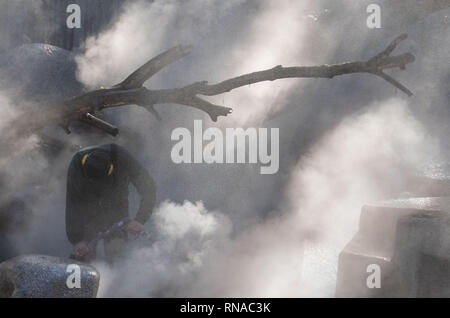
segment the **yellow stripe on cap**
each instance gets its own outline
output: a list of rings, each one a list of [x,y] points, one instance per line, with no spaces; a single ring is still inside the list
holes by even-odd
[[[89,156],[89,154],[85,154],[82,159],[81,162],[83,167],[85,165],[87,160]]]
[[[115,165],[111,164],[108,172],[108,176],[112,175],[112,174],[114,170],[114,166]]]

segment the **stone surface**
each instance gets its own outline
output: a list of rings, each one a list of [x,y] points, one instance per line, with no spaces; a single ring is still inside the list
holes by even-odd
[[[71,52],[57,47],[45,44],[27,44],[5,52],[0,55],[0,91],[2,94],[6,93],[11,100],[16,100],[20,106],[22,99],[34,102],[41,100],[57,101],[77,95],[82,92],[82,86],[76,78],[76,71],[77,67],[74,56]]]
[[[370,205],[363,207],[360,220],[360,228],[358,233],[340,254],[336,293],[336,297],[450,297],[450,198],[412,198],[414,199],[396,200]],[[381,288],[371,289],[367,287],[367,279],[369,275],[366,268],[371,264],[378,264],[381,269]]]
[[[39,255],[26,255],[14,258],[0,264],[0,297],[5,298],[87,298],[96,297],[99,285],[99,274],[96,269],[90,266],[70,260],[55,257]],[[80,266],[81,272],[81,288],[68,288],[66,282],[71,273],[66,271],[69,264],[76,264]]]

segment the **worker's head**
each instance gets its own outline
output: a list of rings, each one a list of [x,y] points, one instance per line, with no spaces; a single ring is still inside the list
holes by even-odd
[[[106,152],[102,151],[93,151],[92,153],[86,154],[82,157],[82,165],[87,176],[92,179],[99,179],[107,177],[112,175],[114,168],[110,154]]]

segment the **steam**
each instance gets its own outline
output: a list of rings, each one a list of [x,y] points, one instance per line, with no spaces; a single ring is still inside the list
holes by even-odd
[[[215,23],[215,19],[221,19],[231,12],[236,13],[240,8],[244,8],[244,1],[207,1],[201,0],[195,2],[163,1],[132,1],[124,10],[112,28],[86,41],[84,54],[78,56],[78,79],[89,88],[95,88],[116,84],[126,78],[129,74],[161,51],[177,44],[194,44],[193,56],[202,69],[188,65],[188,72],[183,73],[184,84],[191,80],[199,80],[220,81],[246,73],[274,67],[282,61],[286,65],[310,65],[319,64],[327,60],[328,52],[333,50],[333,43],[327,43],[327,50],[323,50],[316,54],[310,54],[312,35],[317,27],[308,15],[318,6],[305,2],[292,0],[274,3],[273,1],[260,1],[252,13],[252,18],[245,21],[232,18],[232,22],[249,29],[238,38],[233,38],[233,27],[227,23],[225,30],[220,31]],[[234,124],[245,125],[258,125],[271,113],[280,109],[281,105],[286,104],[283,98],[295,83],[297,90],[303,86],[297,82],[289,80],[258,84],[249,88],[242,88],[222,96],[209,98],[213,102],[235,106],[235,115],[230,119]],[[214,38],[218,31],[226,38],[227,45],[220,50],[212,48],[218,44]],[[169,68],[172,73],[180,66],[180,62]],[[322,39],[326,41],[332,34],[324,32]],[[162,83],[156,79],[156,83]]]
[[[321,83],[297,80],[263,83],[235,90],[223,96],[212,97],[210,101],[236,107],[232,117],[224,119],[219,126],[276,125],[292,136],[304,132],[297,127],[307,123],[310,115],[327,133],[306,131],[307,144],[297,144],[299,149],[292,149],[285,137],[284,146],[294,157],[292,164],[284,167],[289,179],[281,181],[283,185],[261,186],[265,181],[248,175],[252,172],[225,168],[213,172],[204,165],[190,173],[177,166],[171,172],[166,163],[152,165],[170,180],[185,180],[180,197],[189,197],[188,183],[200,188],[203,181],[211,179],[220,184],[230,173],[245,180],[239,191],[245,193],[246,202],[234,190],[222,192],[223,201],[218,200],[214,188],[196,192],[214,205],[213,211],[208,212],[208,204],[185,202],[181,205],[169,200],[160,205],[148,226],[155,241],[134,248],[126,260],[112,268],[102,263],[95,264],[102,273],[101,296],[252,297],[280,297],[313,296],[332,297],[334,293],[339,252],[357,231],[361,206],[365,203],[398,196],[407,188],[407,175],[415,173],[438,152],[436,142],[415,114],[416,102],[384,98],[391,89],[370,78],[364,78],[375,98],[367,98],[367,89],[358,78],[327,83],[326,89]],[[313,4],[299,1],[288,1],[274,4],[270,0],[247,6],[241,1],[184,3],[168,1],[143,2],[137,0],[127,7],[111,29],[87,41],[85,54],[79,57],[79,79],[88,86],[117,83],[139,66],[162,50],[181,43],[195,44],[193,54],[162,72],[146,84],[152,87],[173,87],[205,79],[212,82],[277,65],[314,65],[377,53],[385,45],[386,37],[376,45],[366,39],[372,38],[363,22],[356,27],[350,22],[344,24],[342,33],[333,22],[343,10],[346,14],[338,21],[356,12],[365,12],[363,5],[318,1]],[[171,127],[183,125],[189,126],[198,114],[191,115],[179,108],[177,112],[161,108],[167,128],[157,127],[146,118],[127,111],[119,111],[123,124],[152,132],[153,139],[168,140]],[[162,154],[170,152],[164,142],[123,139],[129,148],[138,143],[151,154],[156,148]],[[160,182],[159,197],[176,198],[176,182]],[[281,200],[272,211],[259,211],[258,198],[265,196]],[[333,105],[319,106],[312,100],[323,94],[333,101]],[[345,99],[340,91],[351,86],[355,99]],[[251,9],[251,15],[242,20],[239,14]],[[275,189],[283,194],[279,198],[270,191]],[[239,215],[244,210],[252,211],[251,215]],[[293,123],[295,115],[301,121]]]
[[[0,170],[2,173],[2,177],[7,179],[8,188],[15,188],[20,184],[26,174],[29,178],[38,177],[39,172],[31,168],[27,169],[26,159],[22,155],[31,151],[35,150],[39,139],[35,134],[20,140],[20,144],[13,148],[14,152],[10,155],[20,158],[14,162],[4,155],[0,159]],[[7,135],[6,129],[11,120],[17,117],[21,113],[6,95],[0,95],[0,112],[2,115],[0,121],[0,131]],[[12,193],[4,193],[9,191],[3,191],[2,195],[9,195]],[[21,164],[25,164],[23,169],[18,169]],[[21,174],[17,172],[21,170]],[[39,160],[37,162],[39,165]]]
[[[325,50],[314,56],[307,54],[311,49],[311,35],[314,29],[314,25],[308,15],[316,6],[306,1],[289,0],[281,2],[265,1],[261,2],[261,7],[249,24],[249,32],[231,47],[229,56],[224,57],[232,67],[224,70],[219,67],[217,74],[224,79],[243,74],[271,68],[277,66],[282,61],[285,66],[308,65],[316,65],[327,59],[327,54]],[[304,86],[302,82],[289,80],[263,83],[259,83],[246,89],[242,88],[227,94],[226,101],[229,105],[237,106],[233,120],[238,125],[260,125],[268,115],[279,110],[286,102],[284,98],[294,85],[301,90]],[[211,99],[218,103],[222,101],[221,96]]]
[[[25,0],[18,0],[13,2],[5,3],[0,4],[2,11],[0,14],[0,33],[1,37],[0,50],[3,51],[8,48],[25,43],[32,43],[37,38],[41,38],[50,39],[59,27],[55,21],[49,21],[46,19],[32,19],[35,17],[40,17],[45,16],[46,4],[44,0],[38,0],[30,2]]]
[[[420,77],[394,74],[418,95],[407,101],[386,84],[373,77],[356,75],[332,80],[285,80],[243,87],[225,95],[211,98],[213,102],[234,107],[234,113],[217,124],[224,127],[263,126],[280,128],[280,173],[269,178],[260,176],[249,168],[235,165],[175,165],[170,160],[170,132],[177,126],[191,127],[194,119],[206,119],[206,115],[195,110],[173,105],[156,106],[163,116],[163,123],[157,123],[144,111],[133,107],[110,110],[107,115],[121,127],[121,135],[115,142],[122,144],[142,162],[157,182],[158,207],[146,226],[153,239],[147,242],[132,242],[128,257],[111,268],[99,260],[95,265],[101,272],[100,296],[259,297],[334,296],[338,254],[357,231],[361,206],[367,202],[397,197],[413,185],[407,183],[407,175],[415,173],[434,157],[445,155],[442,145],[448,134],[448,89],[441,83],[448,83],[448,71],[436,65],[435,51],[442,64],[449,57],[447,31],[430,22],[411,29],[408,46],[419,58],[407,71]],[[364,5],[350,1],[205,1],[129,1],[110,28],[86,41],[84,51],[77,56],[78,78],[88,89],[117,84],[150,58],[175,45],[194,44],[193,54],[157,74],[146,86],[154,88],[172,88],[202,80],[215,82],[245,73],[283,65],[315,65],[369,57],[383,49],[393,35],[366,29]],[[31,161],[0,163],[0,169],[8,174],[6,197],[19,187],[23,191],[33,190],[29,200],[39,212],[31,230],[17,239],[16,248],[24,253],[40,253],[64,256],[69,254],[71,247],[65,239],[64,226],[65,173],[72,154],[65,153],[55,162],[38,153]],[[7,97],[0,97],[2,117],[0,128],[17,112]],[[39,189],[19,186],[30,176],[35,179],[46,175],[49,181]],[[92,138],[92,144],[112,141],[107,139]],[[131,194],[130,205],[136,207],[138,200]],[[349,16],[363,18],[356,24]],[[438,32],[435,37],[427,37],[428,32]],[[23,145],[34,146],[33,139]]]
[[[86,42],[86,49],[84,54],[78,57],[79,72],[78,75],[80,81],[90,88],[98,88],[101,86],[111,86],[118,83],[127,77],[130,73],[130,68],[135,69],[145,63],[149,56],[154,56],[159,53],[160,46],[163,38],[166,34],[165,31],[173,21],[173,15],[176,8],[175,3],[171,2],[165,4],[158,2],[154,4],[144,1],[137,1],[126,7],[124,12],[118,19],[111,29],[104,32],[98,36],[90,37]]]
[[[292,174],[286,193],[285,214],[275,215],[245,231],[233,237],[230,222],[223,212],[208,212],[202,203],[177,205],[169,202],[162,203],[151,222],[156,229],[156,240],[147,247],[139,247],[133,250],[126,261],[114,268],[103,271],[102,296],[243,297],[294,297],[311,296],[330,297],[334,295],[338,254],[357,231],[361,206],[368,202],[389,198],[400,185],[404,170],[411,170],[428,160],[435,148],[426,135],[422,126],[411,114],[406,103],[397,99],[393,99],[372,106],[371,111],[348,118],[315,145],[308,156],[299,162]]]
[[[166,201],[162,203],[154,213],[153,223],[155,227],[152,233],[155,240],[150,247],[139,248],[132,251],[125,262],[119,265],[119,275],[104,275],[105,281],[102,286],[104,295],[109,296],[125,296],[129,297],[156,296],[169,296],[178,289],[180,285],[192,283],[192,279],[200,274],[198,271],[208,255],[229,237],[232,225],[225,215],[215,211],[208,212],[204,207],[202,202],[193,203],[185,202],[181,205]],[[131,269],[136,270],[135,275],[122,275]],[[113,286],[122,286],[119,290]],[[115,277],[109,282],[110,277]]]

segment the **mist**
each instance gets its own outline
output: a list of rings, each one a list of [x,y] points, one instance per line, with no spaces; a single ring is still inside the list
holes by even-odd
[[[146,227],[152,238],[149,242],[133,242],[126,259],[112,267],[99,260],[94,265],[101,274],[100,297],[334,297],[338,255],[357,231],[361,207],[366,203],[409,195],[418,186],[410,182],[412,175],[421,175],[428,164],[445,164],[448,150],[448,68],[442,67],[449,58],[448,24],[442,19],[449,10],[443,10],[413,24],[375,30],[366,28],[366,3],[353,1],[207,1],[129,1],[104,31],[87,39],[82,49],[74,54],[75,80],[88,90],[117,84],[152,57],[177,44],[193,44],[194,50],[190,55],[161,71],[144,85],[149,88],[175,88],[205,79],[213,83],[235,76],[276,66],[299,66],[328,64],[367,59],[381,52],[393,38],[406,31],[410,37],[396,49],[398,53],[412,52],[417,60],[404,71],[395,70],[390,73],[415,93],[411,99],[375,76],[355,74],[331,79],[289,79],[250,85],[207,100],[233,108],[233,113],[213,124],[204,113],[178,105],[155,105],[163,120],[159,122],[144,109],[134,106],[106,110],[106,119],[120,127],[122,133],[115,139],[97,136],[65,136],[52,130],[62,140],[82,146],[110,142],[115,142],[127,148],[149,171],[157,184],[157,206]],[[195,119],[202,119],[204,127],[264,127],[280,129],[280,171],[275,175],[263,176],[251,165],[175,165],[170,158],[172,130],[178,127],[191,127]],[[22,253],[35,252],[62,255],[71,253],[64,231],[65,174],[72,153],[65,149],[57,159],[38,155],[43,166],[51,166],[50,170],[31,166],[36,173],[47,171],[50,181],[33,201],[35,216],[28,233],[17,240],[16,249]],[[28,179],[29,172],[20,168],[27,165],[18,162],[6,171],[21,171]],[[129,200],[133,209],[137,210],[138,196],[133,190]]]

